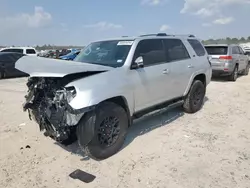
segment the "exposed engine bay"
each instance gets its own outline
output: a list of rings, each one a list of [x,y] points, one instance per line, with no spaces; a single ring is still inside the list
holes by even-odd
[[[25,97],[26,101],[23,106],[24,111],[28,110],[30,119],[34,119],[39,125],[41,131],[45,130],[44,135],[49,136],[55,140],[62,143],[71,140],[75,140],[75,130],[76,126],[83,115],[86,111],[91,110],[91,108],[87,109],[74,110],[68,103],[76,96],[76,91],[74,87],[65,87],[68,83],[74,80],[95,74],[100,72],[85,72],[66,76],[62,78],[48,77],[30,77],[27,83],[28,93]]]

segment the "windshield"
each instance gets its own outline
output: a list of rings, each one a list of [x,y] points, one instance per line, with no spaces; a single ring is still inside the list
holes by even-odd
[[[226,46],[208,46],[204,47],[206,48],[208,54],[211,55],[226,55],[228,50],[228,47]]]
[[[131,47],[133,43],[133,41],[127,41],[113,40],[111,41],[106,41],[96,42],[92,43],[85,48],[84,49],[74,60],[75,61],[93,64],[97,64],[107,66],[116,67],[120,67],[124,65],[126,59]]]

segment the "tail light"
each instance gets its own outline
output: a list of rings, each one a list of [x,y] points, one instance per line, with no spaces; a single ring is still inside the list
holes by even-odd
[[[232,60],[232,56],[220,56],[219,59],[222,60]]]

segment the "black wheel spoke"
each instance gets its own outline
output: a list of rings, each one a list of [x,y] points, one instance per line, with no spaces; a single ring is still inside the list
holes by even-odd
[[[118,138],[119,132],[120,134],[119,119],[115,117],[106,117],[102,122],[98,130],[98,136],[100,144],[104,146],[104,147],[108,147],[114,144]]]

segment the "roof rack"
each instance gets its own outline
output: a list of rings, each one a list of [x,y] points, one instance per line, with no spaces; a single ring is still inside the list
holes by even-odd
[[[180,34],[177,35],[173,34],[159,33],[157,34],[150,34],[140,35],[140,37],[153,36],[181,36],[192,37],[196,37],[192,34],[184,35],[178,35]]]

